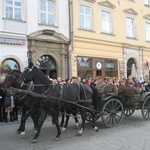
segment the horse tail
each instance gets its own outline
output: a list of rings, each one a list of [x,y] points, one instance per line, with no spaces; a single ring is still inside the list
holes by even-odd
[[[90,85],[91,88],[93,92],[93,97],[92,97],[94,109],[97,111],[99,110],[100,100],[99,92],[98,91],[96,87],[92,85]]]

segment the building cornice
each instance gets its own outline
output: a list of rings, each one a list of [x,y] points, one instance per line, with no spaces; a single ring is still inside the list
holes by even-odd
[[[150,20],[150,14],[146,14],[148,15],[144,15],[143,18]]]
[[[89,2],[93,3],[97,2],[94,0],[83,0]]]
[[[112,3],[107,0],[106,1],[98,2],[98,4],[104,6],[104,7],[108,7],[113,9],[116,8]]]
[[[136,15],[137,17],[138,14],[134,9],[130,8],[126,9],[123,11],[129,14]]]

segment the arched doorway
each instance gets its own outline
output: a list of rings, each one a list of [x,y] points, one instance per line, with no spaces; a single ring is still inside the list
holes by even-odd
[[[56,79],[57,77],[57,69],[56,64],[54,60],[51,56],[47,55],[42,55],[44,56],[41,56],[35,64],[42,72],[51,78]]]
[[[14,59],[10,58],[8,58],[4,60],[1,64],[1,72],[0,73],[3,75],[7,75],[7,74],[10,69],[15,70],[20,70],[20,65],[19,67],[18,61],[17,63]]]
[[[135,68],[137,69],[136,63],[134,59],[132,58],[130,58],[127,63],[127,77],[132,74],[131,73],[132,64],[135,64]]]

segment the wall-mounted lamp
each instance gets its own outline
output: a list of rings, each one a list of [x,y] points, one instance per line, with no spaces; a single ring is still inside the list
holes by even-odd
[[[75,57],[74,62],[76,62],[77,56],[77,54],[74,54],[74,59]]]
[[[77,56],[77,54],[74,54],[75,59]]]

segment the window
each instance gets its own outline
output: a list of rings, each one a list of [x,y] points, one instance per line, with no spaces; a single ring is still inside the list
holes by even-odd
[[[112,34],[112,24],[111,13],[106,11],[101,10],[103,11],[101,11],[101,16],[102,30],[103,33]]]
[[[22,18],[21,13],[22,9],[21,11],[22,4],[22,0],[5,0],[5,17],[9,19],[20,20],[21,20],[21,16]]]
[[[10,69],[14,70],[12,69],[16,70],[20,70],[20,66],[19,66],[18,62],[17,62],[11,58],[7,58],[9,59],[4,60],[0,66],[0,73],[3,75],[7,75],[7,74]]]
[[[146,41],[150,41],[150,23],[146,23],[145,25],[146,33]]]
[[[54,2],[47,0],[40,0],[40,23],[43,24],[50,25],[54,25]]]
[[[135,38],[135,20],[132,18],[127,17],[126,20],[127,33],[127,37],[131,38]]]
[[[80,5],[79,8],[79,25],[81,29],[92,30],[91,23],[91,8],[89,7],[85,7],[87,6]]]
[[[145,5],[146,5],[150,6],[150,0],[145,0]]]

